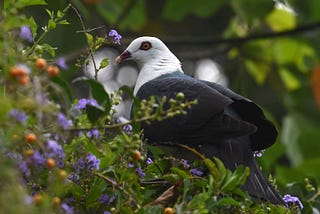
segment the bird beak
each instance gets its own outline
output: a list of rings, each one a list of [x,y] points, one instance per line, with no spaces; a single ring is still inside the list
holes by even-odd
[[[127,51],[125,51],[121,54],[115,59],[115,62],[119,64],[120,63],[124,60],[125,60],[131,57],[131,53],[130,52],[126,50]]]

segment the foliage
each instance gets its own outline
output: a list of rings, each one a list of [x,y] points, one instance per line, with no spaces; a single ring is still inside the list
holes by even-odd
[[[115,93],[106,93],[102,85],[95,80],[82,77],[75,80],[85,82],[90,86],[91,98],[75,99],[68,82],[62,77],[68,72],[65,65],[55,58],[59,49],[50,43],[50,38],[54,38],[59,27],[66,25],[81,25],[85,41],[88,46],[88,54],[94,62],[93,55],[102,45],[119,44],[120,38],[116,31],[105,37],[96,36],[85,28],[81,15],[69,22],[66,15],[71,11],[77,13],[77,9],[71,4],[54,11],[40,7],[47,15],[43,25],[39,25],[32,16],[25,15],[30,6],[47,5],[43,0],[17,0],[5,2],[0,28],[2,31],[0,47],[3,55],[0,59],[0,124],[0,178],[2,184],[0,194],[0,213],[9,213],[163,213],[165,207],[171,207],[175,213],[266,213],[283,213],[298,212],[298,203],[289,207],[270,204],[250,198],[240,187],[244,183],[249,172],[247,168],[240,166],[233,172],[225,168],[220,159],[210,160],[190,148],[181,145],[181,149],[188,149],[199,156],[199,161],[188,163],[184,160],[164,156],[160,150],[146,145],[138,123],[166,119],[186,112],[196,101],[185,101],[182,94],[171,100],[153,97],[149,100],[134,101],[136,111],[131,121],[121,122],[115,118],[115,108],[121,101],[122,93],[132,93],[125,86]],[[315,119],[319,117],[310,88],[304,84],[310,67],[310,61],[315,62],[316,52],[306,39],[278,39],[276,40],[261,40],[249,43],[240,48],[236,47],[229,51],[230,60],[238,60],[244,53],[247,57],[243,65],[248,71],[249,75],[259,84],[265,83],[270,76],[273,68],[278,68],[281,82],[286,90],[286,104],[289,112],[284,121],[282,139],[287,151],[280,146],[276,149],[280,158],[286,151],[293,169],[280,165],[275,168],[281,190],[300,197],[304,206],[303,212],[307,213],[320,206],[319,199],[319,158],[317,154],[318,124]],[[237,22],[247,23],[251,31],[259,30],[256,23],[262,20],[273,30],[285,30],[294,28],[299,21],[291,14],[273,7],[272,1],[261,1],[264,7],[256,11],[256,3],[246,1],[227,1],[237,15],[230,23],[230,29],[226,29],[226,37],[233,35],[243,36],[248,34],[241,24],[234,26]],[[165,5],[162,16],[168,20],[179,21],[191,14],[206,18],[224,6],[225,1],[200,1],[196,3],[188,0],[181,9],[174,13],[178,5],[183,3],[179,0],[171,0]],[[119,27],[137,29],[146,21],[143,1],[139,1]],[[116,24],[116,18],[126,6],[125,1],[110,1],[109,13],[102,16]],[[106,57],[99,65],[95,65],[95,79],[100,70],[110,63]],[[78,7],[81,14],[89,14],[84,7]],[[273,159],[267,153],[262,163]],[[301,10],[309,11],[313,7],[306,5]],[[305,103],[310,103],[309,108],[305,111]],[[299,50],[294,54],[290,54],[292,49]],[[153,157],[149,155],[148,150],[153,151]],[[276,21],[284,17],[282,23]],[[258,51],[261,55],[251,54]],[[89,64],[86,59],[82,64]],[[163,108],[167,103],[170,108]],[[103,12],[102,7],[97,11]]]

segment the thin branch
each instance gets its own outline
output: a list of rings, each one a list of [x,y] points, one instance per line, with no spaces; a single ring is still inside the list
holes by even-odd
[[[79,19],[81,24],[82,30],[85,36],[89,49],[89,54],[92,61],[94,68],[95,72],[94,76],[96,81],[98,79],[97,77],[98,73],[98,69],[94,58],[94,54],[91,47],[90,48],[89,40],[87,34],[86,35],[87,30],[84,24],[84,22],[81,15],[78,10],[74,7],[72,3],[70,3],[71,7],[75,12]]]
[[[114,187],[122,191],[123,191],[123,192],[127,197],[132,199],[132,201],[135,201],[130,193],[121,186],[118,183],[111,179],[107,177],[100,173],[96,172],[93,173],[93,174],[98,177],[106,181],[112,185]],[[137,207],[138,208],[140,209],[140,205],[138,203],[134,203]]]

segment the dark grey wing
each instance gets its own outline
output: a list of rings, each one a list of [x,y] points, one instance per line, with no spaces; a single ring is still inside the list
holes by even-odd
[[[276,129],[272,122],[267,119],[264,114],[261,108],[256,104],[250,100],[240,95],[235,93],[229,89],[215,83],[204,81],[202,81],[210,87],[218,91],[225,96],[233,100],[234,101],[231,106],[238,113],[242,120],[246,121],[253,124],[257,127],[257,131],[250,136],[251,140],[251,147],[253,151],[262,150],[267,148],[274,144],[276,140],[278,134]]]
[[[153,122],[152,125],[142,124],[145,136],[152,142],[166,141],[175,142],[182,142],[186,144],[194,144],[207,143],[211,141],[211,139],[223,139],[246,135],[252,134],[256,131],[256,127],[254,125],[243,120],[236,119],[225,113],[225,108],[233,103],[234,101],[201,81],[194,79],[182,74],[170,74],[162,76],[143,85],[138,92],[137,95],[140,99],[147,99],[152,95],[159,97],[165,96],[168,98],[175,98],[177,93],[183,92],[186,100],[192,100],[197,99],[198,103],[189,110],[187,115],[182,115],[159,122]]]

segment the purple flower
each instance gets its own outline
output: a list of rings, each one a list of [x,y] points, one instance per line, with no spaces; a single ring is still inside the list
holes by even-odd
[[[129,168],[134,168],[134,164],[130,163],[128,164]]]
[[[98,138],[99,136],[99,130],[97,129],[93,129],[91,130],[87,133],[87,137],[92,138]]]
[[[23,25],[25,26],[21,26],[20,31],[20,38],[27,41],[32,42],[33,42],[33,38],[31,30],[29,26]]]
[[[253,152],[253,156],[256,157],[261,157],[266,150],[264,148],[263,150],[255,151]]]
[[[75,173],[72,173],[68,175],[66,182],[69,182],[78,183],[80,179],[79,175]]]
[[[28,195],[24,197],[24,203],[25,205],[29,205],[32,204],[33,200],[33,197],[29,195]]]
[[[84,160],[82,159],[84,158],[79,158],[77,162],[74,163],[74,167],[76,172],[79,173],[80,171],[81,170],[85,168],[86,166],[86,164]]]
[[[21,161],[22,161],[22,157],[21,154],[12,152],[8,152],[7,155],[9,158],[13,160],[17,163]]]
[[[146,165],[147,163],[148,165],[153,163],[153,161],[149,156],[146,161]]]
[[[139,177],[144,178],[145,177],[145,173],[143,171],[141,167],[139,167],[137,168],[137,172],[139,176]]]
[[[62,202],[61,207],[64,212],[64,213],[69,214],[73,214],[74,213],[74,209],[71,205],[70,207],[67,203],[63,203]]]
[[[56,141],[52,140],[48,140],[47,143],[47,154],[45,154],[49,157],[54,158],[54,157],[59,159],[62,160],[60,159],[65,159],[65,156],[62,146],[57,143]]]
[[[58,116],[58,121],[60,125],[61,125],[64,130],[65,130],[72,126],[73,124],[72,120],[68,120],[64,114],[63,113],[59,113]]]
[[[87,105],[89,105],[97,107],[99,106],[98,102],[94,99],[92,98],[88,99],[84,98],[80,99],[79,99],[77,104],[76,107],[78,109],[82,109],[86,108]]]
[[[108,211],[104,211],[104,213],[102,214],[110,214],[112,213]]]
[[[187,160],[183,159],[181,159],[181,161],[184,166],[184,167],[189,168],[190,166],[190,165]]]
[[[20,172],[25,176],[30,176],[30,171],[27,165],[27,162],[26,161],[22,161],[21,163],[20,161],[19,168]]]
[[[107,206],[115,200],[115,195],[112,195],[110,198],[107,194],[103,194],[100,199],[99,201],[103,203]]]
[[[120,41],[122,37],[116,30],[110,30],[109,34],[108,35],[108,36],[113,38],[113,42],[116,44],[119,44],[120,46]]]
[[[125,131],[128,135],[132,134],[132,129],[133,129],[131,125],[130,124],[126,124],[128,125],[124,125],[122,128],[124,132]]]
[[[34,162],[36,166],[40,166],[44,165],[45,161],[45,159],[38,150],[36,150],[33,155],[32,160]]]
[[[100,105],[98,103],[95,99],[91,98],[89,99],[87,99],[87,105],[89,105],[97,107]]]
[[[55,63],[57,65],[62,69],[65,70],[69,69],[68,68],[68,64],[67,66],[66,61],[64,57],[59,58]]]
[[[84,109],[86,107],[87,103],[87,99],[85,98],[81,98],[83,99],[78,100],[78,102],[76,106],[77,109]]]
[[[286,202],[284,203],[288,205],[292,203],[298,203],[298,204],[301,210],[303,207],[304,207],[299,198],[294,196],[292,196],[288,194],[286,194],[285,196],[284,194],[283,201]]]
[[[28,117],[24,111],[20,111],[16,109],[12,109],[8,114],[8,116],[23,124],[26,124],[26,122],[28,118]]]
[[[99,170],[100,160],[101,159],[97,159],[95,155],[91,154],[89,154],[86,158],[86,159],[88,163],[88,169],[91,170],[95,170],[93,169]]]
[[[197,169],[194,168],[190,170],[191,174],[198,176],[202,176],[203,174],[203,172]]]
[[[35,98],[36,101],[38,105],[44,106],[49,104],[49,101],[46,94],[43,92],[41,93],[37,93],[36,97]]]

